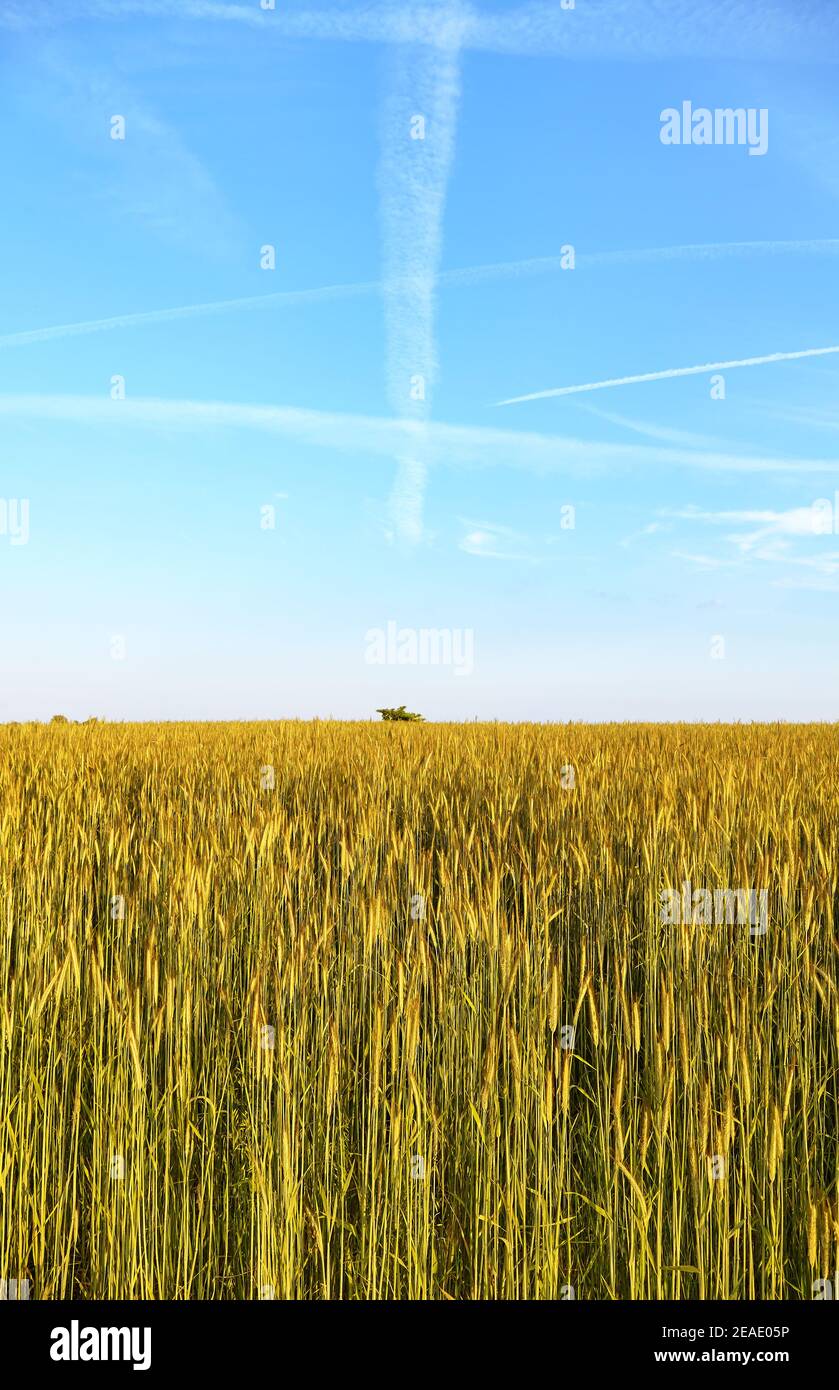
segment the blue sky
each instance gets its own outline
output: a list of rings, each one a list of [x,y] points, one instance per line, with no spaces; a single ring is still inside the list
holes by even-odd
[[[577,4],[326,4],[144,0],[0,1],[3,215],[0,354],[0,576],[4,600],[0,720],[67,716],[133,719],[373,716],[378,705],[404,703],[434,719],[834,719],[837,713],[839,562],[839,353],[786,357],[839,346],[839,8],[828,0],[714,5],[577,0]],[[738,144],[663,144],[661,112],[684,104],[765,112],[766,153]],[[371,661],[372,646],[395,623],[403,661]],[[667,377],[662,372],[777,355],[784,360]],[[651,374],[655,379],[557,395],[540,393]],[[416,655],[422,630],[439,634],[437,664]],[[275,247],[275,269],[261,268],[264,246]]]

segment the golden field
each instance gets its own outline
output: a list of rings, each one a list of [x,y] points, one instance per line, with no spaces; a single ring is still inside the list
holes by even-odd
[[[24,725],[0,729],[0,1277],[31,1280],[31,1297],[214,1299],[294,1298],[579,1299],[804,1298],[839,1266],[839,948],[836,917],[839,850],[839,733],[834,726],[280,724]],[[685,881],[711,889],[766,888],[769,930],[756,937],[740,922],[661,923],[660,892]]]

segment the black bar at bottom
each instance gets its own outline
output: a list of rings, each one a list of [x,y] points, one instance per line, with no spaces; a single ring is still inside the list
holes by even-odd
[[[215,1384],[222,1376],[245,1374],[260,1383],[274,1366],[277,1377],[338,1374],[371,1372],[374,1367],[390,1380],[449,1372],[455,1361],[476,1372],[484,1362],[498,1375],[506,1366],[520,1373],[545,1374],[545,1362],[556,1370],[653,1374],[693,1368],[781,1369],[798,1375],[820,1371],[820,1380],[833,1364],[839,1328],[839,1301],[806,1302],[542,1302],[525,1303],[127,1302],[0,1301],[0,1330],[6,1367],[15,1362],[29,1375],[59,1381],[140,1374],[143,1379],[207,1372]]]

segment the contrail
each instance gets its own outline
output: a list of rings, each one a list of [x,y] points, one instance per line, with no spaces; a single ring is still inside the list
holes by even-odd
[[[678,368],[544,390],[496,402],[497,407],[555,397],[559,397],[624,385],[655,381],[785,361],[789,361],[839,353],[839,345],[781,353],[777,353],[743,359],[713,362],[695,366]]]
[[[384,110],[382,155],[379,172],[381,210],[388,402],[394,414],[416,426],[411,453],[398,455],[398,471],[387,507],[398,538],[414,545],[422,539],[422,508],[428,464],[427,428],[438,367],[434,331],[434,299],[442,247],[442,231],[447,183],[452,165],[460,87],[460,49],[465,19],[458,0],[444,0],[433,9],[437,45],[433,48],[400,47],[389,58],[395,69]]]
[[[150,324],[170,322],[188,318],[229,312],[309,303],[361,296],[380,291],[379,281],[371,281],[273,293],[127,314],[0,335],[0,348],[50,341],[55,339]]]
[[[576,251],[576,271],[592,267],[603,267],[655,263],[679,260],[701,261],[762,255],[797,254],[839,254],[839,238],[826,239],[769,240],[714,243],[694,243],[646,248],[634,248],[597,252]],[[486,280],[517,278],[563,270],[563,257],[554,256],[491,264],[442,272],[439,278],[441,284],[464,285],[482,282]]]
[[[589,478],[610,468],[627,469],[635,475],[640,467],[679,467],[737,473],[836,474],[839,460],[742,454],[726,450],[689,449],[682,446],[596,442],[510,429],[329,412],[287,406],[211,401],[130,398],[115,403],[105,392],[95,396],[34,394],[0,395],[0,420],[59,421],[87,428],[102,428],[116,431],[134,428],[198,431],[228,429],[254,430],[369,460],[370,455],[388,461],[415,453],[417,434],[421,435],[431,466],[473,469],[499,468],[528,470],[540,475],[558,471]]]
[[[829,62],[839,31],[835,10],[822,4],[817,15],[808,7],[752,2],[750,6],[701,6],[655,0],[605,0],[563,11],[555,0],[533,0],[498,12],[476,7],[465,10],[463,50],[503,54],[585,60],[657,61],[679,57]],[[433,5],[398,3],[393,0],[365,0],[364,4],[329,7],[291,6],[264,11],[252,0],[247,3],[216,3],[212,0],[77,0],[73,6],[20,1],[0,7],[0,24],[15,29],[58,25],[77,18],[116,20],[138,17],[240,23],[267,37],[438,47],[442,45]]]
[[[0,336],[0,349],[39,343],[61,338],[233,312],[277,308],[384,294],[384,284],[380,279],[241,297],[118,315],[9,333]],[[839,254],[838,239],[692,244],[577,254],[577,270],[595,267],[679,260],[705,260],[761,254]],[[435,279],[438,287],[467,287],[499,280],[524,278],[561,272],[562,257],[552,256],[442,270]],[[390,290],[403,289],[407,293],[426,284],[426,278],[394,276],[390,283]]]

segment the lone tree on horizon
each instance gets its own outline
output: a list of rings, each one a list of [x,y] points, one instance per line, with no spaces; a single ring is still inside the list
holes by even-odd
[[[383,721],[394,721],[425,722],[421,714],[407,711],[405,705],[396,708],[383,708],[376,711],[381,714]]]

